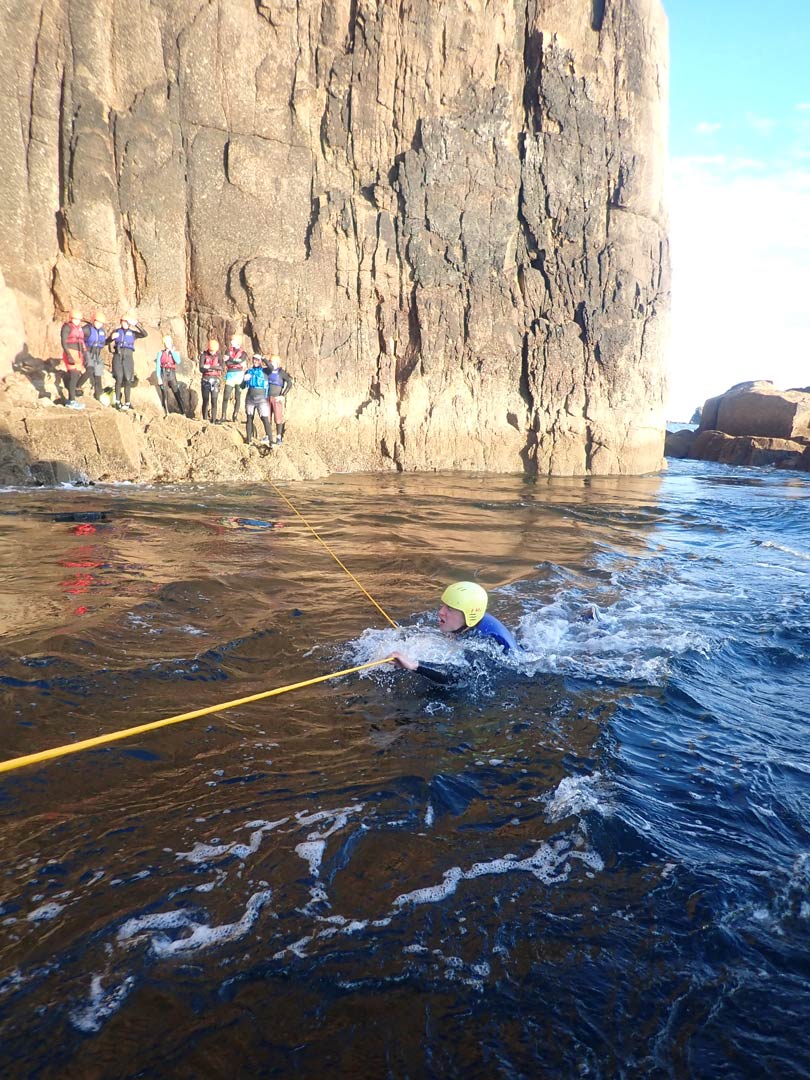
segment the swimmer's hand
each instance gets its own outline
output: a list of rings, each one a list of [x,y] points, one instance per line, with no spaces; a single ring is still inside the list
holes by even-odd
[[[399,652],[395,652],[391,654],[391,659],[396,665],[401,667],[410,671],[416,671],[419,666],[419,662],[412,659],[406,655]]]

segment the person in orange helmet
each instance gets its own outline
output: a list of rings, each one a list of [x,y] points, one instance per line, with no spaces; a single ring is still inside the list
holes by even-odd
[[[217,423],[217,406],[219,391],[223,373],[223,362],[218,339],[210,338],[207,343],[207,347],[201,354],[199,360],[199,369],[202,377],[201,381],[202,403],[202,420],[208,419],[212,423]]]
[[[63,379],[68,395],[67,407],[74,409],[83,409],[84,405],[76,401],[76,392],[80,377],[82,373],[79,364],[80,360],[83,366],[86,362],[87,351],[84,332],[82,314],[78,309],[72,309],[69,320],[64,323],[61,329],[62,359],[65,368]]]

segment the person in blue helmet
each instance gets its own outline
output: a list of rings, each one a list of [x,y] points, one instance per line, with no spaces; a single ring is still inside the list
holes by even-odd
[[[474,582],[457,582],[447,587],[442,594],[438,617],[439,630],[443,633],[468,640],[473,639],[494,641],[506,654],[519,647],[511,631],[492,615],[487,613],[488,595],[484,588]],[[395,652],[391,655],[397,665],[421,675],[437,683],[448,684],[457,680],[457,671],[442,665],[435,665],[415,660],[403,653]]]

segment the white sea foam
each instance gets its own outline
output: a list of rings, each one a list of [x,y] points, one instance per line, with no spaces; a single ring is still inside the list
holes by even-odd
[[[772,541],[763,541],[761,544],[762,547],[780,551],[802,560],[810,561],[810,553],[798,550],[782,544]]]
[[[570,673],[589,678],[601,676],[613,679],[627,679],[659,684],[668,677],[671,660],[690,649],[704,650],[706,646],[697,628],[674,633],[666,610],[671,599],[662,588],[656,598],[645,594],[643,601],[625,599],[601,610],[598,619],[582,618],[582,604],[564,595],[543,608],[533,610],[522,617],[517,632],[523,651],[516,659],[529,674],[548,672]]]
[[[26,919],[31,922],[37,922],[51,920],[58,916],[64,908],[63,904],[51,903],[47,903],[29,912]]]
[[[600,772],[589,775],[574,777],[564,777],[554,791],[538,797],[538,801],[545,802],[547,819],[552,823],[558,822],[569,816],[580,816],[587,812],[596,812],[606,817],[613,813],[609,801],[609,787]]]
[[[199,864],[227,856],[235,856],[243,861],[258,851],[264,834],[273,830],[286,823],[290,819],[285,818],[274,821],[254,821],[247,824],[243,828],[252,829],[248,844],[236,842],[220,844],[209,844],[197,842],[190,852],[176,852],[176,858],[185,860],[194,864]]]
[[[466,872],[459,867],[453,867],[444,872],[442,883],[401,894],[394,900],[394,908],[400,908],[407,904],[436,903],[454,894],[460,882],[488,875],[502,874],[514,872],[528,872],[546,884],[553,884],[566,880],[571,870],[571,859],[578,859],[594,870],[603,870],[603,862],[596,852],[585,850],[574,850],[567,840],[559,840],[550,845],[542,844],[533,854],[521,860],[511,854],[488,862],[474,863]]]
[[[321,839],[311,840],[298,844],[295,848],[295,852],[300,858],[308,863],[310,875],[315,878],[319,875],[320,867],[326,846],[325,841]]]
[[[308,839],[326,839],[339,829],[345,827],[348,822],[348,818],[352,815],[361,813],[364,808],[363,803],[332,810],[317,811],[312,813],[300,812],[295,815],[298,825],[307,826],[324,821],[332,821],[331,826],[324,831],[313,831],[308,835]]]
[[[130,975],[119,985],[105,990],[102,983],[102,975],[93,975],[91,980],[90,995],[87,1004],[70,1012],[70,1020],[74,1027],[85,1033],[94,1033],[100,1030],[104,1022],[119,1009],[131,991],[135,981]]]
[[[273,895],[270,889],[255,893],[249,898],[243,916],[234,923],[213,926],[197,922],[191,912],[182,910],[135,917],[122,925],[118,933],[119,941],[135,940],[148,934],[150,947],[155,955],[161,958],[199,951],[240,939],[248,933],[258,918],[260,912]],[[175,929],[189,929],[190,933],[182,937],[172,938],[165,931]]]

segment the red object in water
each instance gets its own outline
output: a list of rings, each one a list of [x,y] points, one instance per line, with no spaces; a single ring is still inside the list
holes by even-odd
[[[60,582],[60,586],[66,589],[69,594],[77,595],[86,592],[93,583],[94,579],[92,575],[86,574],[78,574],[73,577]]]
[[[60,560],[59,565],[69,568],[97,568],[101,566],[101,562],[88,559],[82,560]]]
[[[77,525],[71,530],[74,534],[80,535],[87,534],[94,534],[97,530],[95,525],[85,523]]]
[[[82,605],[77,607],[73,612],[77,615],[84,615],[88,613],[89,609],[87,606]]]

